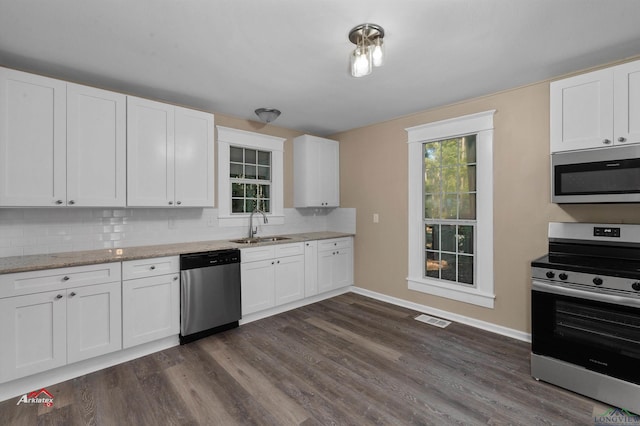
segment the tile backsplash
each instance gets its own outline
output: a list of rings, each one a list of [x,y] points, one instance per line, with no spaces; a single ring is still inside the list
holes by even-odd
[[[217,209],[186,208],[180,209],[148,209],[144,208],[126,209],[59,208],[25,209],[0,209],[0,257],[75,251],[172,243],[225,239],[243,237],[249,230],[245,227],[218,227]],[[281,225],[266,225],[259,221],[258,235],[270,235],[324,231],[355,233],[355,208],[338,208],[334,209],[285,209],[285,223]]]

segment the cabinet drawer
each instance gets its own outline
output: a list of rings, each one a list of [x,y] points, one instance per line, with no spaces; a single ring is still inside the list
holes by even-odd
[[[125,280],[170,274],[179,272],[180,264],[180,260],[179,256],[171,256],[165,257],[144,259],[122,262],[122,279]]]
[[[296,243],[284,244],[274,246],[275,250],[275,257],[277,258],[304,254],[304,245],[301,241],[300,243]]]
[[[323,240],[318,241],[318,251],[323,251],[327,250],[347,248],[352,247],[352,237],[345,237],[343,238],[339,238]]]
[[[241,262],[243,263],[263,260],[270,259],[274,258],[274,246],[265,246],[249,248],[245,248],[241,249]]]
[[[99,284],[114,282],[119,282],[121,278],[121,262],[63,268],[60,268],[0,275],[0,298],[5,297],[9,297],[70,288],[81,286]]]

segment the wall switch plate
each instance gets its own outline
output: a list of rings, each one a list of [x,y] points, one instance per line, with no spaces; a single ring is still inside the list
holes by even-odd
[[[373,223],[379,223],[379,215],[378,213],[374,213],[373,216]]]

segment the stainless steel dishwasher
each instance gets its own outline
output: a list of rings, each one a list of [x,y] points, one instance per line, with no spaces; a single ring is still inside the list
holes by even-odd
[[[240,251],[236,249],[230,249],[199,253],[180,255],[181,278],[180,289],[180,302],[181,310],[180,343],[184,344],[203,337],[238,326],[241,315]]]

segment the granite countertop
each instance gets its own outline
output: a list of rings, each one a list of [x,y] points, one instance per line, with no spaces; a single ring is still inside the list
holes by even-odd
[[[279,235],[288,239],[248,244],[234,243],[228,240],[218,240],[145,246],[116,248],[110,249],[21,256],[17,256],[0,258],[0,274],[4,274],[58,268],[142,259],[167,256],[173,256],[182,254],[234,248],[245,248],[277,244],[282,244],[352,236],[354,234],[335,232],[312,232],[308,233]]]

